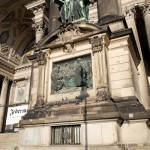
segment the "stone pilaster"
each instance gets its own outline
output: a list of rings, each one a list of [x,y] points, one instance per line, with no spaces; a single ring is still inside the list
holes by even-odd
[[[96,73],[96,75],[95,80],[96,78],[95,85],[97,87],[95,87],[97,91],[96,90],[96,94],[97,100],[106,100],[108,97],[108,81],[107,72],[106,55],[106,50],[107,48],[105,39],[106,37],[106,35],[96,35],[92,37],[91,36],[90,41],[92,45],[92,49],[94,58],[94,61],[95,65],[94,63],[95,68],[94,69]]]
[[[14,80],[12,83],[11,87],[10,94],[9,104],[13,104],[14,100],[15,92],[16,85],[16,81]]]
[[[3,81],[1,93],[0,98],[0,132],[2,132],[3,121],[4,115],[5,110],[6,106],[7,93],[8,91],[9,80],[6,76]]]
[[[34,107],[36,108],[36,107],[38,108],[43,106],[44,102],[44,91],[45,77],[45,61],[46,63],[45,57],[45,53],[40,52],[40,53],[37,54],[38,69],[39,73],[38,71],[38,86],[37,93],[38,91],[37,96],[37,101]]]
[[[45,17],[46,19],[44,12],[44,10],[47,5],[46,1],[44,0],[36,0],[38,1],[34,1],[26,5],[26,8],[30,10],[31,10],[34,15],[34,18],[32,18],[34,22],[33,26],[35,30],[36,44],[43,38],[45,31],[46,25],[44,21]]]

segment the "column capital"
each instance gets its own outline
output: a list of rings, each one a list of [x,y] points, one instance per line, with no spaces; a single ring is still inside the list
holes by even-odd
[[[46,61],[45,53],[41,52],[40,51],[37,55],[37,61],[39,66],[44,65]]]
[[[12,87],[16,87],[17,83],[16,79],[15,81],[14,79],[12,82]]]
[[[4,77],[3,82],[3,84],[8,84],[10,80],[8,77]]]
[[[128,19],[135,18],[136,16],[135,17],[136,13],[135,7],[129,8],[125,7],[125,10],[124,8],[123,13],[127,20]]]
[[[143,12],[144,16],[147,16],[145,15],[150,14],[150,3],[146,4],[143,6]]]
[[[103,47],[103,39],[101,35],[96,35],[91,37],[90,38],[90,42],[92,45],[92,49],[93,53],[97,52],[102,51]]]
[[[43,33],[44,35],[44,33],[47,28],[46,24],[42,21],[38,22],[34,22],[36,23],[31,26],[35,29],[36,33]]]

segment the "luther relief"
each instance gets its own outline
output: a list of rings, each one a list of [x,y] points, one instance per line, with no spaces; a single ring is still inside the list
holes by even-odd
[[[75,22],[82,21],[88,21],[89,7],[90,4],[93,3],[93,0],[54,0],[54,4],[55,2],[58,6],[60,14],[60,20],[62,23],[63,24]]]
[[[52,80],[51,89],[51,94],[68,92],[69,91],[73,91],[77,89],[81,89],[79,88],[85,86],[88,88],[92,88],[92,70],[91,59],[90,55],[86,55],[79,58],[74,58],[69,60],[61,61],[63,62],[58,62],[53,64],[53,67],[51,75],[51,82]]]

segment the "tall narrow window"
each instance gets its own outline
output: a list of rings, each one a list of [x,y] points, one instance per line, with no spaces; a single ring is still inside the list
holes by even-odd
[[[56,126],[52,127],[52,136],[51,134],[52,138],[51,136],[52,141],[52,145],[62,144],[63,145],[71,144],[72,145],[80,144],[80,130],[81,126],[79,125],[68,125],[66,126]]]

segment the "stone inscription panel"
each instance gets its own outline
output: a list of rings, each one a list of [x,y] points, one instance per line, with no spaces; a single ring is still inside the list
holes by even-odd
[[[64,61],[54,62],[53,65],[51,76],[52,83],[51,86],[51,94],[60,93],[62,93],[72,91],[79,89],[81,89],[79,88],[85,86],[88,88],[92,88],[93,83],[92,82],[92,67],[91,56],[90,54],[88,55],[82,56],[71,59],[66,60]]]

